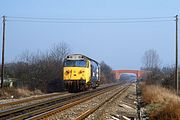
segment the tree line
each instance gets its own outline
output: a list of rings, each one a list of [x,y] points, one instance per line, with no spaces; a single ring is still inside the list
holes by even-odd
[[[155,49],[150,49],[145,52],[143,58],[142,56],[142,61],[143,65],[141,69],[147,71],[146,73],[146,77],[145,75],[144,78],[146,82],[146,84],[152,84],[161,85],[168,88],[173,89],[177,88],[174,86],[176,85],[175,80],[175,67],[174,65],[168,66],[161,66],[161,62],[160,58],[158,54]]]
[[[67,55],[71,53],[70,47],[65,43],[63,42],[59,42],[61,43],[56,44],[49,49],[48,51],[44,52],[38,51],[33,53],[28,51],[23,52],[20,56],[18,56],[16,61],[9,63],[5,64],[5,78],[13,78],[17,79],[15,83],[16,83],[15,87],[25,87],[31,90],[35,90],[38,89],[44,92],[63,91],[64,89],[63,76],[63,60]],[[104,62],[101,62],[101,69],[102,73],[101,78],[101,83],[106,83],[111,82],[115,79],[114,78],[111,67]]]

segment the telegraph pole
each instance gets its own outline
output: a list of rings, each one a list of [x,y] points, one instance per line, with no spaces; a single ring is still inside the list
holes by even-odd
[[[178,15],[176,15],[176,72],[175,77],[177,78],[175,78],[177,90],[177,94],[179,94],[179,85],[178,72]]]
[[[4,15],[3,18],[3,32],[2,45],[2,59],[1,72],[1,88],[3,88],[4,72],[4,56],[5,42],[5,22],[6,20]]]

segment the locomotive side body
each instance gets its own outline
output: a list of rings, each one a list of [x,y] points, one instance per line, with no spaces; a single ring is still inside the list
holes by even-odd
[[[94,61],[91,61],[91,84],[92,88],[95,88],[99,86],[100,78],[100,67],[98,63]]]
[[[64,60],[63,77],[65,84],[66,89],[70,92],[74,92],[83,91],[91,87],[95,87],[97,86],[100,72],[99,71],[98,63],[91,59],[83,55],[79,54],[68,55]]]

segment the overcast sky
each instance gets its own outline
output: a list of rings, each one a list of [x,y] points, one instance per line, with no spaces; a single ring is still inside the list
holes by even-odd
[[[159,55],[163,65],[169,65],[174,64],[175,60],[175,21],[161,22],[151,22],[129,23],[47,23],[25,22],[6,21],[6,39],[5,62],[13,61],[13,60],[24,51],[28,50],[34,52],[32,51],[40,50],[44,51],[53,45],[62,41],[66,42],[70,46],[72,53],[80,53],[88,56],[98,61],[104,61],[114,69],[139,69],[142,64],[141,59],[145,51],[149,49],[155,49]],[[109,19],[132,18],[161,17],[171,17],[170,20],[173,20],[173,16],[180,13],[180,0],[27,0],[0,0],[0,15],[27,17],[63,18],[84,19]],[[2,39],[2,23],[0,25],[1,41]],[[2,45],[1,43],[0,50]]]

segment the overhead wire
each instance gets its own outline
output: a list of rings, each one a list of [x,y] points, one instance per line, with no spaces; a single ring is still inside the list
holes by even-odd
[[[146,17],[132,18],[54,18],[40,17],[27,17],[13,16],[5,16],[9,18],[20,19],[34,19],[49,20],[129,20],[144,19],[163,19],[172,18],[175,16],[160,17]]]
[[[150,17],[134,18],[55,18],[39,17],[27,17],[11,16],[6,16],[6,21],[19,22],[30,22],[47,23],[138,23],[143,22],[141,23],[146,22],[166,22],[173,21],[175,20],[171,18],[174,18],[174,16],[160,17]]]
[[[153,22],[166,22],[175,21],[173,20],[158,20],[154,21],[150,20],[142,21],[40,21],[26,20],[5,20],[8,21],[12,22],[10,21],[15,22],[31,22],[46,23],[138,23]]]

